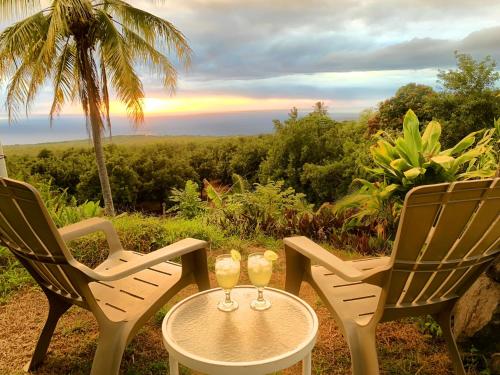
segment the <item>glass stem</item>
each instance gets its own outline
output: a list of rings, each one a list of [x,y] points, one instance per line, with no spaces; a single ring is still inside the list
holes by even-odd
[[[258,299],[256,299],[260,302],[264,301],[263,293],[263,289],[265,288],[259,287],[258,290]]]
[[[232,304],[231,297],[230,299],[230,294],[231,290],[230,289],[226,289],[225,292],[225,302],[223,302],[227,305],[228,305]]]

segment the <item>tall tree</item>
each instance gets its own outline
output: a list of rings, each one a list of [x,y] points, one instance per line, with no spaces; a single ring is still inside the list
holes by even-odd
[[[500,75],[496,70],[496,62],[489,56],[480,61],[474,60],[470,55],[456,53],[457,69],[445,71],[441,70],[438,75],[438,82],[444,90],[428,103],[433,109],[434,117],[443,123],[443,143],[448,146],[454,144],[471,132],[492,127],[494,120],[500,117],[500,92],[497,85],[500,79]]]
[[[322,115],[326,115],[328,112],[328,108],[323,101],[319,101],[315,103],[313,107],[313,112]]]
[[[433,109],[429,104],[430,100],[437,95],[431,86],[413,83],[410,83],[399,88],[393,97],[387,99],[379,104],[379,127],[383,129],[401,130],[403,126],[403,119],[408,110],[411,109],[416,113],[422,124],[424,124],[432,120],[432,113]]]
[[[109,115],[109,84],[121,102],[125,103],[130,118],[136,127],[144,121],[142,101],[144,94],[143,87],[134,66],[138,62],[160,76],[164,86],[172,91],[176,88],[177,72],[167,56],[168,51],[173,50],[178,60],[187,67],[190,62],[191,50],[183,34],[170,22],[134,7],[121,0],[52,0],[49,6],[42,9],[38,1],[0,0],[0,7],[3,15],[8,13],[14,16],[31,14],[0,32],[0,77],[8,80],[6,105],[10,122],[17,117],[19,108],[24,105],[27,113],[41,87],[50,82],[54,93],[50,114],[50,119],[60,112],[65,103],[79,99],[86,119],[87,127],[93,143],[103,198],[107,214],[114,215],[114,209],[102,142],[103,131],[110,126]]]

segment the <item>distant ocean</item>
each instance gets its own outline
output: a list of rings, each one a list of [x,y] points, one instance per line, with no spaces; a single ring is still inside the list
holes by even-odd
[[[251,135],[269,133],[273,131],[273,119],[285,120],[289,111],[255,111],[209,114],[189,115],[147,116],[144,125],[135,130],[126,117],[112,117],[112,135],[198,135],[213,136],[236,135]],[[62,116],[56,119],[50,128],[48,117],[39,115],[20,119],[10,126],[5,119],[0,116],[0,140],[4,145],[44,143],[84,139],[88,137],[85,126],[85,119],[80,116]],[[358,113],[346,113],[331,116],[337,120],[348,120],[357,118]]]

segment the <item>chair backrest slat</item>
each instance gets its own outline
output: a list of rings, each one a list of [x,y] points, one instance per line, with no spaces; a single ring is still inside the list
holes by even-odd
[[[64,242],[51,219],[36,190],[27,184],[10,179],[0,178],[0,242],[11,250],[23,263],[44,287],[67,298],[74,300],[81,300],[82,298],[76,283],[72,281],[65,268],[71,267],[68,261],[71,256],[65,247]]]
[[[459,297],[462,292],[468,288],[478,274],[499,254],[500,222],[500,178],[487,180],[467,181],[418,187],[407,194],[392,256],[393,266],[390,286],[384,303],[392,308],[405,307],[437,302]]]
[[[455,247],[451,252],[448,258],[457,259],[467,256],[473,256],[480,253],[482,249],[482,246],[476,246],[484,237],[489,231],[493,235],[498,232],[499,219],[500,199],[499,200],[500,189],[490,189],[485,194],[484,200],[481,204],[474,216],[481,216],[482,220],[473,220],[466,229]],[[474,247],[474,252],[470,254],[470,252]],[[500,183],[497,180],[496,184]],[[486,242],[487,247],[488,242]]]
[[[21,248],[37,254],[50,255],[52,254],[45,244],[39,237],[30,224],[30,220],[32,222],[43,219],[46,222],[45,218],[41,217],[30,211],[36,211],[35,207],[28,208],[24,205],[25,211],[19,206],[19,197],[15,195],[19,190],[9,189],[10,188],[0,186],[0,210],[7,225],[9,227],[17,234],[17,238],[22,242],[16,244]],[[59,255],[62,252],[56,247],[53,251]],[[44,231],[49,231],[48,225],[45,225]]]
[[[441,207],[439,203],[441,198],[446,191],[447,186],[441,185],[432,185],[425,192],[425,194],[421,194],[415,197],[411,202],[406,204],[405,209],[407,220],[412,225],[400,225],[399,232],[399,247],[406,250],[397,256],[399,260],[415,261],[420,253],[440,211]]]

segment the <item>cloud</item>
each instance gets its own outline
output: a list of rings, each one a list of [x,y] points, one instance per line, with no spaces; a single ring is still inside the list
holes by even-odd
[[[489,55],[499,62],[500,26],[474,32],[460,40],[451,40],[428,37],[422,38],[413,38],[407,41],[377,48],[367,45],[366,41],[358,41],[356,37],[347,36],[340,41],[331,41],[326,35],[270,42],[267,47],[257,46],[253,43],[247,43],[245,48],[229,52],[227,57],[217,53],[220,47],[211,50],[212,56],[208,57],[204,54],[196,57],[191,76],[197,79],[211,79],[215,78],[238,79],[262,78],[280,75],[325,72],[336,72],[404,69],[446,68],[455,65],[454,51],[471,54],[476,58],[481,59]],[[349,42],[358,47],[349,48]],[[206,59],[211,62],[205,64]]]
[[[500,0],[490,0],[265,0],[131,0],[132,4],[171,21],[187,36],[194,51],[193,64],[188,73],[180,72],[178,97],[197,97],[215,95],[268,99],[287,98],[294,100],[312,99],[375,104],[380,100],[393,94],[398,87],[409,82],[416,82],[434,85],[437,70],[455,66],[454,51],[469,53],[480,60],[489,54],[500,63]],[[138,66],[148,96],[157,97],[167,95],[156,78]],[[41,93],[34,110],[46,113],[52,92],[51,87],[46,87]],[[0,89],[0,100],[4,101],[4,93]]]
[[[170,0],[158,8],[145,0],[136,4],[174,22],[188,37],[195,52],[194,61],[189,77],[193,79],[250,79],[292,74],[359,70],[413,69],[447,67],[454,65],[453,50],[469,52],[480,58],[490,54],[499,59],[498,45],[500,2],[493,0],[415,0],[411,1],[389,0],[280,0],[269,1],[265,0]]]

